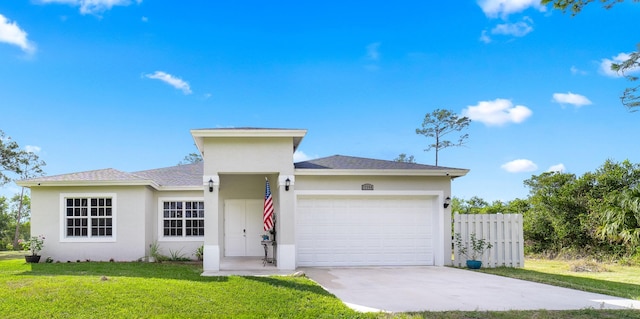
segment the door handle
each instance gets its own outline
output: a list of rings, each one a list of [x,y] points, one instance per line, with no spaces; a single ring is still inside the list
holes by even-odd
[[[246,237],[246,229],[243,229],[243,236]]]

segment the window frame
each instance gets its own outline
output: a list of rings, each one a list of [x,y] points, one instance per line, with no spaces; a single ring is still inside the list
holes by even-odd
[[[164,202],[183,202],[183,211],[185,208],[185,202],[201,202],[206,205],[205,202],[204,197],[158,197],[157,214],[157,227],[158,241],[190,241],[200,242],[204,240],[205,235],[193,236],[186,236],[186,220],[203,220],[203,223],[206,217],[195,219],[191,218],[187,219],[185,215],[180,219],[183,221],[182,228],[184,233],[180,236],[164,236]],[[206,207],[203,212],[206,213]]]
[[[60,242],[117,242],[117,213],[118,209],[117,202],[117,193],[60,193]],[[89,200],[93,198],[110,198],[112,203],[111,204],[112,213],[111,217],[112,223],[112,236],[91,236],[91,221],[92,217],[89,209],[87,216],[88,223],[87,224],[88,231],[86,237],[78,236],[67,236],[67,230],[66,201],[70,198],[76,199],[79,198],[85,198]],[[95,218],[105,218],[105,216],[95,216]]]

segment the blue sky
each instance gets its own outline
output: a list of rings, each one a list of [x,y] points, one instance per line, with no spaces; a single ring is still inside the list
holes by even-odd
[[[314,3],[295,1],[211,1],[45,0],[0,2],[0,129],[47,162],[47,175],[111,168],[128,172],[176,165],[185,155],[196,151],[189,129],[251,126],[309,129],[295,158],[301,160],[338,154],[391,160],[401,153],[415,156],[418,163],[433,164],[435,153],[423,151],[431,141],[415,133],[426,114],[441,107],[472,118],[467,146],[441,150],[439,165],[471,169],[469,174],[452,182],[452,195],[463,198],[479,196],[489,201],[523,198],[528,194],[522,180],[549,170],[561,170],[579,175],[597,169],[606,159],[640,161],[636,138],[640,132],[640,113],[630,113],[620,104],[619,95],[631,83],[607,70],[607,65],[636,49],[640,5],[628,1],[606,11],[595,2],[575,17],[539,5],[535,0],[362,2],[326,1]],[[20,190],[14,185],[5,185],[0,194],[11,194]]]

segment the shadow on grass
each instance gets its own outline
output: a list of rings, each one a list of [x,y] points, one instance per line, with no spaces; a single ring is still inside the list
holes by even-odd
[[[292,279],[283,279],[288,277],[281,278],[275,277],[262,277],[248,276],[246,277],[242,277],[248,280],[254,281],[267,284],[275,288],[281,288],[292,289],[305,292],[310,292],[312,293],[329,297],[335,297],[334,295],[328,292],[318,285],[309,280],[305,280],[305,282],[295,281],[290,280]]]
[[[640,300],[640,285],[588,278],[568,275],[551,274],[542,272],[517,268],[500,267],[496,268],[489,268],[481,269],[481,272],[530,281],[579,290],[631,299]]]
[[[0,261],[7,260],[18,259],[25,258],[23,257],[29,253],[26,251],[0,251]]]
[[[119,262],[72,262],[70,263],[45,263],[31,264],[31,270],[20,273],[20,275],[37,276],[92,276],[153,278],[162,279],[185,280],[199,282],[220,282],[227,281],[228,277],[201,277],[202,269],[200,265],[172,263]]]
[[[201,265],[174,263],[117,262],[72,262],[70,263],[46,263],[30,264],[30,270],[16,274],[24,276],[65,276],[124,277],[179,280],[198,282],[226,282],[235,277],[269,285],[275,288],[282,288],[306,292],[329,297],[335,297],[320,286],[309,280],[289,277],[235,276],[201,276],[202,270]]]

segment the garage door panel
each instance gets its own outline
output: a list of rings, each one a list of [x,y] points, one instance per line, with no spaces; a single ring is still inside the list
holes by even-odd
[[[391,197],[380,198],[374,197],[339,197],[329,198],[325,197],[315,198],[304,197],[298,199],[296,221],[297,225],[296,230],[297,260],[299,266],[359,266],[382,265],[433,265],[433,242],[431,224],[432,216],[430,199],[423,198]]]

